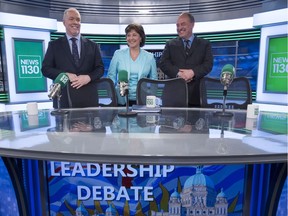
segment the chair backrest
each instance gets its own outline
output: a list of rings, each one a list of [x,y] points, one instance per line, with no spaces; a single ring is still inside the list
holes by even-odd
[[[233,81],[228,88],[227,92],[226,101],[226,109],[246,109],[248,104],[252,104],[252,97],[251,88],[249,80],[245,77],[236,77]],[[207,77],[204,77],[200,83],[200,101],[201,107],[206,108],[223,108],[223,91],[224,87],[221,83],[219,79]]]
[[[142,78],[138,81],[137,88],[137,104],[140,105],[146,105],[146,96],[151,95],[153,95],[157,97],[159,101],[159,105],[163,107],[188,107],[188,94],[187,85],[184,79],[180,78],[169,79],[161,80],[155,80],[147,78]]]
[[[67,90],[69,105],[70,108],[94,107],[103,106],[117,106],[117,102],[116,93],[113,81],[109,78],[101,78],[84,86],[79,89],[72,88],[69,84]]]
[[[118,105],[117,100],[116,92],[115,88],[114,83],[110,78],[102,78],[98,80],[96,80],[97,86],[98,98],[99,106],[104,106],[115,107]]]

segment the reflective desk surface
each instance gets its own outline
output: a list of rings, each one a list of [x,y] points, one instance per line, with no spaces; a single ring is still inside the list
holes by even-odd
[[[219,164],[287,162],[287,113],[261,112],[257,119],[246,119],[246,111],[232,111],[233,117],[220,117],[215,114],[215,110],[209,109],[203,109],[163,108],[160,113],[140,113],[133,117],[122,117],[117,114],[126,110],[124,108],[69,109],[67,114],[59,115],[51,115],[51,110],[40,110],[37,116],[28,116],[26,111],[8,112],[0,112],[0,156],[9,157],[45,160],[75,161],[105,163],[162,164]]]

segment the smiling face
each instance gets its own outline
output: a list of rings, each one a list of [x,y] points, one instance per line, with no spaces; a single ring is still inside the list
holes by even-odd
[[[138,48],[140,47],[140,43],[142,39],[139,33],[138,33],[133,29],[127,33],[126,36],[126,40],[128,44],[129,47],[132,48]]]
[[[63,23],[66,29],[66,32],[69,36],[74,37],[78,35],[79,35],[80,31],[81,23],[81,17],[79,12],[75,9],[70,9],[66,11],[63,18]]]
[[[176,24],[178,36],[184,39],[189,39],[191,37],[193,28],[194,27],[194,23],[191,22],[190,18],[186,15],[181,15],[183,16],[179,16]]]

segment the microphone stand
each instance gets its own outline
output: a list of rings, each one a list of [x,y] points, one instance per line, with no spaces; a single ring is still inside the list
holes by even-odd
[[[216,153],[217,152],[219,154],[227,154],[228,152],[228,146],[226,141],[225,143],[224,132],[224,120],[225,119],[221,118],[221,126],[220,141],[217,147]]]
[[[61,94],[61,89],[58,90],[60,91],[58,91],[56,96],[57,98],[57,109],[52,111],[51,110],[51,114],[52,116],[59,115],[64,115],[68,113],[68,111],[66,110],[61,110],[60,105],[60,99],[62,95]]]
[[[223,107],[222,111],[218,111],[214,114],[217,116],[224,117],[232,117],[233,115],[233,113],[229,112],[225,112],[226,106],[227,89],[228,88],[225,84],[223,92]]]
[[[137,113],[135,112],[129,111],[129,104],[128,93],[129,95],[128,85],[123,88],[125,88],[124,92],[126,93],[124,93],[126,97],[126,111],[124,112],[120,112],[119,111],[118,116],[123,117],[133,117],[137,115]]]

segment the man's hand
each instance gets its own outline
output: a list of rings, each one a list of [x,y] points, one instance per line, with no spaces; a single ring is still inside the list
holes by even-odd
[[[66,74],[69,78],[70,82],[73,82],[77,77],[77,75],[73,73],[70,73],[66,72]]]
[[[177,75],[182,78],[187,82],[189,82],[194,78],[195,74],[193,70],[191,69],[179,69],[179,71]]]
[[[93,130],[93,127],[90,125],[83,122],[77,122],[73,124],[71,129],[69,130],[72,132],[89,132]]]
[[[69,76],[69,78],[71,82],[71,86],[74,88],[78,89],[87,84],[91,81],[91,80],[90,76],[86,75],[81,75],[74,77],[75,76],[70,76],[72,77],[71,80]]]

